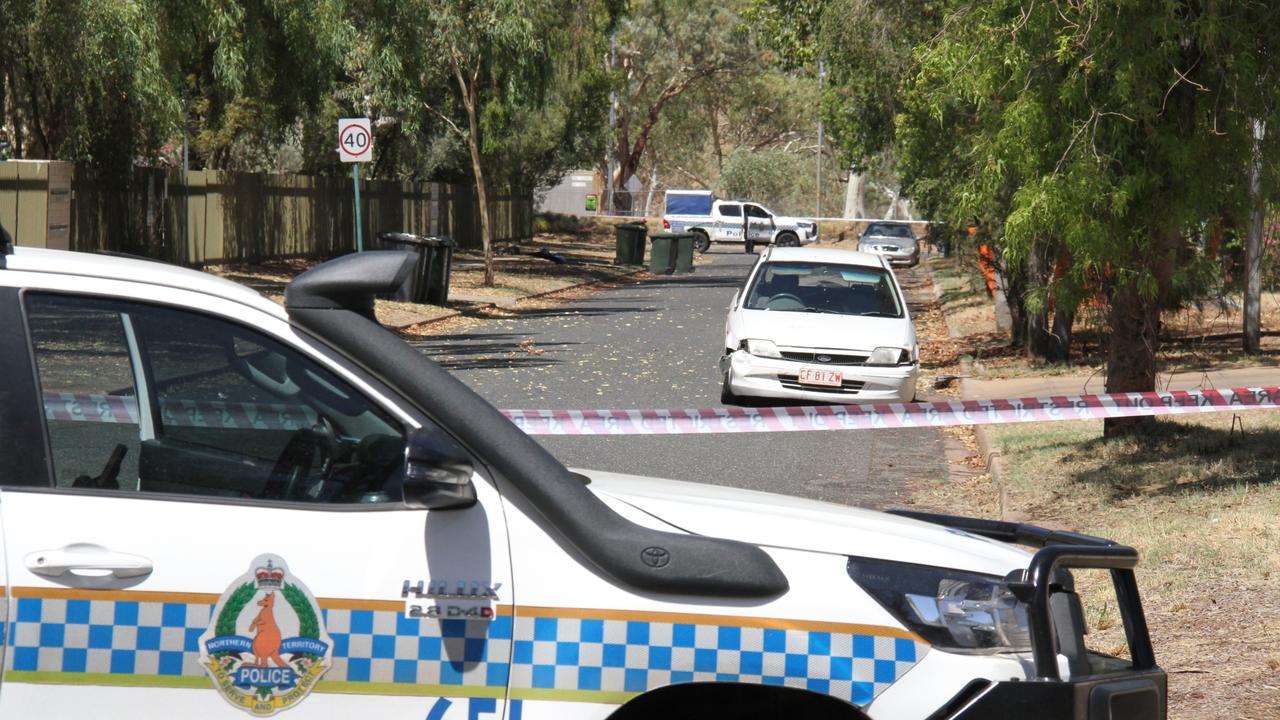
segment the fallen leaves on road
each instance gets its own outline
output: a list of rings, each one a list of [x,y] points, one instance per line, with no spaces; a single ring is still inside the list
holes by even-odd
[[[546,353],[545,349],[539,348],[537,347],[532,339],[523,339],[518,345],[517,351],[510,354],[514,356],[518,352],[520,352],[531,355],[542,355]]]

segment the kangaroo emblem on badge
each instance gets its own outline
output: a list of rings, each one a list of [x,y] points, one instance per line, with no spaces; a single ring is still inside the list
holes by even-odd
[[[254,559],[248,571],[229,585],[214,608],[210,628],[200,637],[201,662],[221,694],[234,705],[256,716],[269,716],[295,705],[309,694],[319,679],[332,665],[332,642],[323,625],[323,617],[314,597],[305,585],[290,575],[284,560],[277,555],[263,554]]]

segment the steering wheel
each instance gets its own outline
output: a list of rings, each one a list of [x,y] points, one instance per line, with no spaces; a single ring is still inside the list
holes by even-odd
[[[303,483],[311,474],[312,468],[318,465],[320,470],[320,479],[325,479],[332,468],[333,455],[337,440],[332,426],[322,416],[313,427],[298,429],[290,438],[275,462],[264,487],[265,499],[295,500],[304,489]]]
[[[805,307],[804,302],[796,295],[789,293],[780,293],[771,297],[765,304],[765,309],[784,309],[801,308]],[[784,301],[779,304],[779,300]]]

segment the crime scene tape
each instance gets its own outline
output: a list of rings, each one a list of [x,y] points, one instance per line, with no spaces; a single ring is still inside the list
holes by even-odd
[[[1042,422],[1259,410],[1280,408],[1280,386],[1238,389],[1108,394],[881,404],[746,408],[569,410],[514,409],[501,411],[528,435],[669,435],[853,430]],[[294,430],[313,426],[319,418],[314,410],[303,405],[174,399],[160,401],[160,421],[169,426],[244,429]],[[45,392],[44,415],[51,421],[139,424],[136,398],[129,396]]]
[[[216,401],[197,401],[181,399],[165,399],[160,402],[160,420],[168,426],[247,429],[295,430],[314,426],[319,418],[313,409],[301,405]],[[139,424],[140,418],[136,397],[131,396],[45,392],[43,398],[45,418],[50,421],[91,422],[125,424]]]
[[[1010,399],[944,401],[882,404],[782,407],[644,410],[503,410],[504,414],[529,435],[662,435],[820,431],[1020,423],[1241,411],[1280,408],[1280,386],[1223,390],[1126,393]]]

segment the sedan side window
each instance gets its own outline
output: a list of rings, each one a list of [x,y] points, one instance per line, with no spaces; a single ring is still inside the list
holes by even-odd
[[[406,431],[343,380],[305,356],[255,330],[214,317],[151,305],[32,294],[26,302],[45,405],[57,485],[240,498],[330,503],[400,501]],[[117,454],[125,459],[112,470]]]

